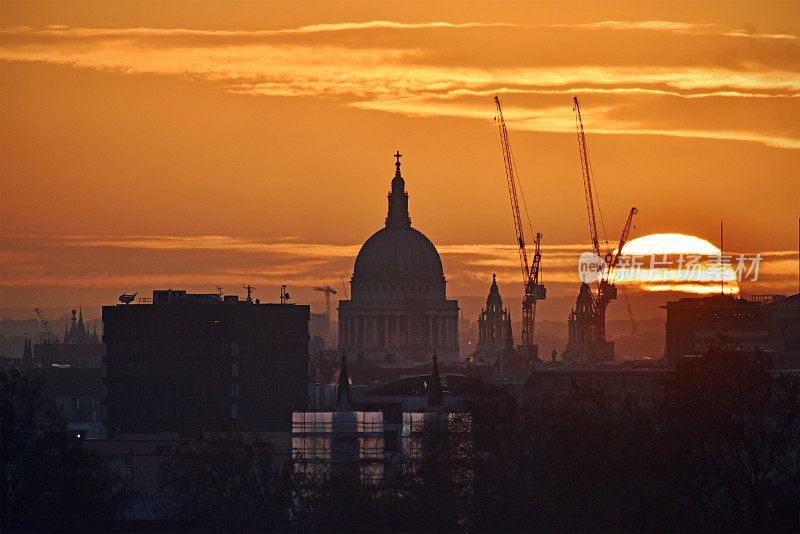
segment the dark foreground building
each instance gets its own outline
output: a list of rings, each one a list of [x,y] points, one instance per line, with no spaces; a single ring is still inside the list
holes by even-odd
[[[758,301],[747,300],[728,295],[714,295],[703,297],[689,297],[667,302],[666,306],[662,306],[667,312],[665,331],[665,357],[668,363],[674,363],[684,356],[701,354],[721,336],[728,339],[734,347],[748,351],[770,349],[769,331],[762,303]]]
[[[105,389],[106,420],[109,438],[121,433],[150,433],[174,431],[187,436],[197,436],[207,432],[239,430],[290,430],[292,412],[306,409],[309,385],[308,354],[309,307],[291,304],[262,304],[238,300],[237,296],[226,296],[223,300],[219,294],[190,294],[185,291],[154,291],[152,303],[103,306],[104,340],[107,347]]]

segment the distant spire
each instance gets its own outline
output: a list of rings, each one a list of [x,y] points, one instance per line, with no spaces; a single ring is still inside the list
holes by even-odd
[[[493,273],[493,279],[488,296],[487,295],[486,306],[487,311],[502,311],[502,298],[499,292],[499,289],[496,282],[496,274]]]
[[[428,393],[428,407],[432,408],[436,407],[443,408],[444,404],[442,388],[438,365],[438,358],[434,351],[431,378],[431,382]]]
[[[341,364],[335,409],[347,411],[353,409],[352,396],[350,385],[349,376],[346,365],[346,356],[342,355],[341,360]]]
[[[30,336],[30,332],[25,332],[24,351],[23,350],[22,365],[23,369],[32,369],[34,365],[33,362],[33,355]]]
[[[408,195],[405,189],[405,184],[400,172],[400,157],[402,157],[398,150],[394,155],[396,159],[395,165],[396,169],[395,175],[391,183],[391,190],[388,196],[388,212],[386,222],[386,227],[410,227],[411,223],[408,210]]]

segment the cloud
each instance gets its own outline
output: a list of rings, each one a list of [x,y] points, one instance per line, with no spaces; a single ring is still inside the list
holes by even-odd
[[[574,24],[558,24],[549,26],[555,28],[598,30],[637,30],[660,31],[684,34],[718,35],[729,37],[737,37],[761,39],[797,40],[797,36],[786,34],[763,34],[740,29],[728,31],[720,30],[717,24],[711,23],[691,23],[655,20],[647,21],[602,21],[590,23]]]
[[[754,142],[777,148],[800,149],[800,139],[796,138],[749,131],[663,128],[643,127],[640,119],[622,120],[614,116],[615,107],[595,107],[590,112],[593,125],[591,129],[592,134],[638,135],[655,135],[675,137]],[[411,116],[429,117],[433,116],[452,117],[489,120],[486,105],[444,105],[427,98],[412,98],[414,99],[378,100],[352,103],[351,106],[363,109],[377,110]],[[516,117],[508,124],[516,130],[536,132],[575,133],[575,122],[571,114],[565,113],[565,106],[543,108],[505,108],[505,115]]]
[[[119,237],[97,236],[67,236],[59,238],[69,242],[72,246],[117,248],[174,251],[183,250],[200,250],[233,251],[245,253],[260,253],[291,254],[297,256],[320,257],[354,257],[359,247],[355,245],[343,245],[300,243],[282,241],[266,243],[258,240],[224,236],[207,235],[203,236],[131,236]]]
[[[368,21],[314,25],[272,30],[246,31],[139,28],[17,28],[4,30],[0,60],[38,62],[129,74],[151,74],[185,77],[217,84],[227,93],[259,96],[334,98],[340,104],[360,109],[422,117],[457,117],[482,120],[490,117],[490,106],[451,102],[462,97],[512,93],[534,98],[558,95],[592,93],[616,98],[616,102],[595,109],[592,132],[598,134],[653,135],[749,142],[784,149],[800,149],[800,140],[787,130],[747,121],[735,126],[710,125],[699,128],[663,123],[651,116],[646,122],[630,105],[631,99],[670,97],[693,99],[725,98],[731,100],[791,99],[785,105],[797,108],[793,100],[800,92],[800,73],[795,69],[767,64],[771,54],[765,54],[765,62],[746,60],[726,66],[705,65],[611,64],[543,65],[526,63],[478,66],[460,44],[461,53],[445,64],[438,60],[436,44],[349,35],[354,32],[429,30],[433,32],[468,29],[512,28],[535,33],[535,28],[507,23],[469,23]],[[561,104],[557,107],[537,103],[514,110],[514,128],[543,132],[572,132],[572,116]],[[724,35],[714,24],[655,21],[606,21],[557,27],[567,31],[593,29],[666,31],[675,33],[708,32]],[[319,36],[316,41],[274,41],[273,36]]]
[[[182,36],[211,37],[264,37],[297,34],[309,34],[335,32],[349,32],[363,30],[388,29],[404,30],[427,29],[505,28],[514,27],[531,27],[502,22],[492,23],[475,22],[459,23],[437,22],[411,23],[378,20],[374,21],[335,23],[308,25],[298,27],[273,30],[200,30],[181,28],[73,28],[63,25],[50,25],[41,30],[25,26],[14,27],[0,30],[0,34],[11,36],[100,37],[118,38],[123,37],[159,37]]]
[[[556,24],[549,26],[556,28],[588,29],[607,30],[647,30],[666,31],[682,33],[688,33],[693,31],[702,30],[715,26],[713,23],[688,23],[656,20],[642,21],[612,21],[614,20],[575,24]]]
[[[310,287],[329,283],[341,273],[348,280],[360,245],[336,245],[272,239],[266,240],[233,236],[64,236],[4,235],[4,248],[0,254],[0,287],[102,287],[117,288],[134,287],[227,286],[238,287],[246,281],[271,285],[286,283],[296,286]],[[503,283],[518,284],[521,275],[517,248],[511,243],[480,243],[476,244],[443,244],[436,247],[442,256],[448,281],[479,295],[484,292],[488,273],[495,272]],[[590,248],[587,243],[547,244],[543,248],[542,275],[547,284],[575,284],[578,280],[578,255]],[[762,251],[761,274],[776,276],[777,283],[792,279],[791,270],[797,264],[792,258],[796,251]],[[651,282],[636,284],[649,291],[657,291],[668,285]],[[116,259],[124,248],[127,260],[121,264]],[[716,279],[713,275],[704,279],[713,287]],[[701,286],[703,281],[690,281]],[[628,287],[632,282],[621,280]]]

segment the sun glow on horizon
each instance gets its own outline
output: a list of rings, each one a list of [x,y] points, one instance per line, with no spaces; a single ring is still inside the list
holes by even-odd
[[[642,289],[649,291],[676,291],[701,294],[720,293],[720,282],[724,279],[724,293],[736,294],[740,291],[737,281],[737,271],[732,264],[715,264],[710,260],[721,255],[720,249],[708,241],[694,236],[676,233],[649,234],[629,241],[623,248],[623,259],[616,272],[614,279],[616,283],[636,285]]]

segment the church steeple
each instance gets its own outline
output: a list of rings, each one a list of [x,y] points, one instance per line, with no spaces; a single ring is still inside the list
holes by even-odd
[[[25,332],[24,348],[22,362],[23,369],[32,369],[34,366],[33,359],[33,355],[30,336],[30,332]]]
[[[444,402],[441,380],[438,365],[438,358],[434,351],[431,378],[431,382],[428,393],[428,409],[437,408],[444,408]]]
[[[502,301],[496,281],[496,274],[493,274],[493,279],[492,283],[490,287],[490,291],[487,297],[486,304],[486,311],[492,311],[496,312],[498,311],[502,312]]]
[[[335,406],[335,410],[341,410],[348,411],[353,409],[352,396],[350,386],[349,376],[346,365],[346,356],[342,355],[341,360],[341,364],[337,392],[337,397]]]
[[[411,226],[410,216],[408,210],[408,195],[405,191],[405,184],[400,172],[400,157],[402,157],[398,150],[394,156],[396,159],[396,171],[391,183],[391,190],[388,196],[388,212],[386,220],[386,227],[407,227]]]

